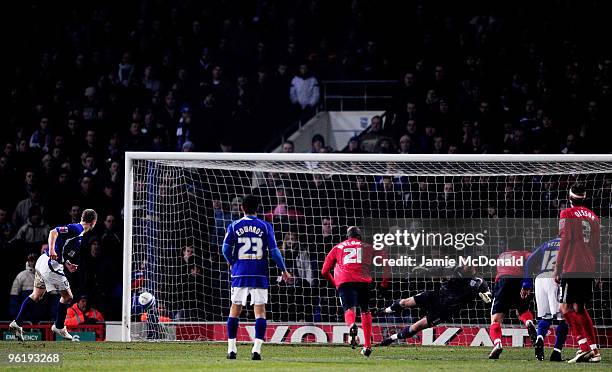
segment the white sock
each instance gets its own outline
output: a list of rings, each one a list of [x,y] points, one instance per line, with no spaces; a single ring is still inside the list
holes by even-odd
[[[235,337],[234,339],[228,339],[228,354],[231,352],[237,353],[236,341]]]
[[[598,345],[596,344],[591,344],[590,347],[591,350],[596,350],[598,349]]]
[[[252,350],[252,353],[258,352],[257,353],[261,354],[261,347],[263,343],[263,340],[255,338],[254,343]]]
[[[393,340],[397,340],[398,339],[398,335],[396,334],[394,334],[389,337]]]
[[[500,348],[502,346],[501,343],[501,339],[495,339],[493,343],[494,343],[494,346],[498,344],[499,344]]]

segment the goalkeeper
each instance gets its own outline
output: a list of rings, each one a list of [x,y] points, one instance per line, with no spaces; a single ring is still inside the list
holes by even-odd
[[[443,277],[441,287],[437,290],[422,292],[414,296],[396,301],[384,310],[385,314],[400,312],[405,309],[418,307],[426,311],[426,316],[399,332],[383,340],[379,346],[387,346],[399,339],[407,339],[428,328],[434,327],[457,314],[462,306],[467,304],[476,298],[480,298],[487,303],[491,302],[491,295],[487,282],[483,279],[475,276],[475,268],[468,266],[461,266],[450,268],[439,268],[439,273]],[[427,270],[431,275],[437,272],[417,266],[416,270]]]

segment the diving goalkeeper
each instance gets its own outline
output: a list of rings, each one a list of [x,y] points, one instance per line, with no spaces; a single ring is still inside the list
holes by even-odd
[[[387,346],[398,340],[410,338],[425,329],[434,327],[441,323],[446,321],[458,313],[462,306],[477,298],[481,299],[486,303],[491,303],[491,293],[485,280],[475,276],[475,267],[461,266],[452,268],[442,268],[438,270],[443,278],[441,286],[438,290],[424,291],[414,296],[396,301],[384,310],[385,314],[400,312],[405,309],[418,307],[426,311],[426,316],[399,332],[383,340],[378,346]],[[432,274],[431,270],[416,268],[426,270]]]

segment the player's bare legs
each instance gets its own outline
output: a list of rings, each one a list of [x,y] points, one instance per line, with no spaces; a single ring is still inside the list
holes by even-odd
[[[228,346],[228,352],[227,359],[236,359],[237,349],[236,344],[236,340],[238,325],[238,321],[240,314],[242,310],[242,305],[233,303],[230,308],[229,316],[227,322]]]
[[[505,313],[496,313],[491,315],[491,324],[489,332],[490,337],[493,342],[494,346],[489,356],[489,359],[498,359],[503,350],[501,342],[502,332],[501,325],[505,316]]]
[[[52,326],[52,331],[58,335],[68,340],[72,340],[72,336],[68,333],[64,325],[65,320],[67,311],[71,303],[73,296],[70,288],[60,291],[61,298],[60,299],[57,310],[56,322]]]
[[[252,360],[261,360],[261,345],[263,344],[267,325],[266,316],[265,304],[255,304],[254,307],[255,319],[256,317],[255,326],[255,337],[254,344],[252,350]]]
[[[20,326],[23,320],[28,317],[31,307],[36,305],[46,292],[47,291],[43,288],[34,287],[32,294],[25,298],[22,304],[19,312],[15,320],[10,323],[9,328],[16,336],[20,341],[24,341],[23,332],[23,328]]]

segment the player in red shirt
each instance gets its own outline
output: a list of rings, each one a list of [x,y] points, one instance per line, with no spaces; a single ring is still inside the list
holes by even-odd
[[[561,242],[554,272],[555,277],[561,288],[560,309],[570,328],[578,338],[580,349],[574,358],[568,361],[569,363],[584,362],[601,362],[601,357],[598,349],[596,335],[592,320],[585,306],[591,299],[593,291],[593,284],[596,267],[596,258],[600,250],[600,220],[591,210],[586,207],[586,190],[584,184],[573,184],[569,191],[569,200],[571,207],[561,210],[559,223]]]
[[[350,328],[349,333],[352,348],[355,348],[358,329],[356,323],[356,307],[359,306],[364,334],[364,346],[361,352],[365,357],[369,357],[372,351],[371,347],[372,329],[372,317],[369,307],[371,276],[370,272],[374,257],[378,255],[372,246],[361,241],[361,232],[358,227],[352,226],[347,229],[347,239],[333,247],[326,257],[322,270],[322,276],[335,285],[338,291],[344,311],[344,318],[346,323]],[[386,271],[381,285],[385,289],[388,285],[388,276]],[[332,269],[334,273],[330,274]]]
[[[516,309],[517,315],[527,328],[533,346],[536,343],[537,331],[535,326],[533,313],[529,309],[529,305],[531,301],[530,296],[521,296],[522,282],[522,277],[524,273],[524,266],[505,266],[498,265],[491,311],[491,323],[489,334],[494,346],[489,355],[489,359],[498,359],[503,350],[501,341],[502,335],[502,330],[501,325],[506,315],[512,309]],[[508,250],[499,255],[498,259],[509,259],[513,258],[518,259],[522,257],[523,265],[525,264],[530,253],[529,251]],[[509,249],[523,248],[524,245],[522,237],[516,237],[509,240],[508,245]]]

